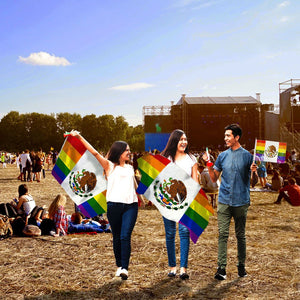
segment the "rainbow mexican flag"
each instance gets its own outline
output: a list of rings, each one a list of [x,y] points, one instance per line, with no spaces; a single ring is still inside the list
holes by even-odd
[[[78,206],[81,212],[88,218],[104,213],[107,207],[105,193],[106,195],[106,181],[103,175],[103,169],[97,160],[85,147],[80,140],[75,137],[69,135],[65,140],[54,167],[52,171],[52,175],[64,189],[70,197]]]
[[[209,203],[205,194],[198,184],[182,169],[168,159],[160,155],[147,154],[138,159],[138,166],[142,176],[136,193],[142,194],[156,206],[162,215],[166,218],[180,223],[184,225],[189,229],[191,239],[195,244],[199,237],[208,224],[209,218],[214,212],[212,207]]]
[[[255,156],[261,161],[277,163],[284,163],[285,161],[287,143],[284,143],[274,141],[262,140],[256,140]]]

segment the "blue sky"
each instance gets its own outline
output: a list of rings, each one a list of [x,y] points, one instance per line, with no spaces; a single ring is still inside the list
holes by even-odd
[[[35,112],[50,114],[61,112],[78,113],[83,116],[89,114],[123,116],[130,125],[138,125],[143,123],[142,106],[159,105],[170,105],[170,101],[178,101],[183,93],[190,97],[203,96],[254,96],[259,91],[263,103],[279,103],[279,83],[293,78],[300,78],[299,69],[300,43],[299,25],[300,17],[300,1],[296,0],[241,0],[90,0],[0,0],[0,118],[12,110],[22,113]]]

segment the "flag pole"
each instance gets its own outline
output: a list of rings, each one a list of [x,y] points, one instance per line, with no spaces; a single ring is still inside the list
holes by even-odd
[[[255,161],[256,153],[257,139],[256,137],[255,139],[255,143],[253,157],[253,164]],[[252,180],[253,176],[253,172],[251,169],[251,175],[250,179]]]
[[[253,156],[253,164],[255,161],[256,153],[257,139],[256,137],[255,139],[255,144]]]

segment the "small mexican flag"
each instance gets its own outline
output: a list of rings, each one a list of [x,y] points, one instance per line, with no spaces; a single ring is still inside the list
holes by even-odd
[[[285,161],[287,144],[285,143],[273,141],[263,140],[258,140],[256,141],[255,154],[257,158],[259,158],[260,161],[278,163],[284,163]]]

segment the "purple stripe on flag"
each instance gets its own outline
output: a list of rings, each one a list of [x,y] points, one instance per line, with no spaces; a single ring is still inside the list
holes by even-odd
[[[198,238],[202,233],[204,229],[202,228],[195,222],[186,215],[184,214],[180,220],[179,223],[180,223],[185,226],[189,229],[190,233],[192,232],[194,234],[191,234],[191,238],[194,243],[196,243]]]
[[[78,205],[78,207],[81,213],[88,218],[90,218],[90,216],[88,212],[86,211],[82,205]]]
[[[85,211],[84,215],[90,218],[93,217],[97,216],[97,214],[93,208],[92,208],[88,202],[87,200],[86,202],[82,203],[78,206],[81,211],[83,209]],[[83,214],[83,211],[82,212]]]
[[[52,174],[59,183],[60,185],[63,182],[66,177],[66,176],[60,169],[57,165],[55,165],[52,171]]]

